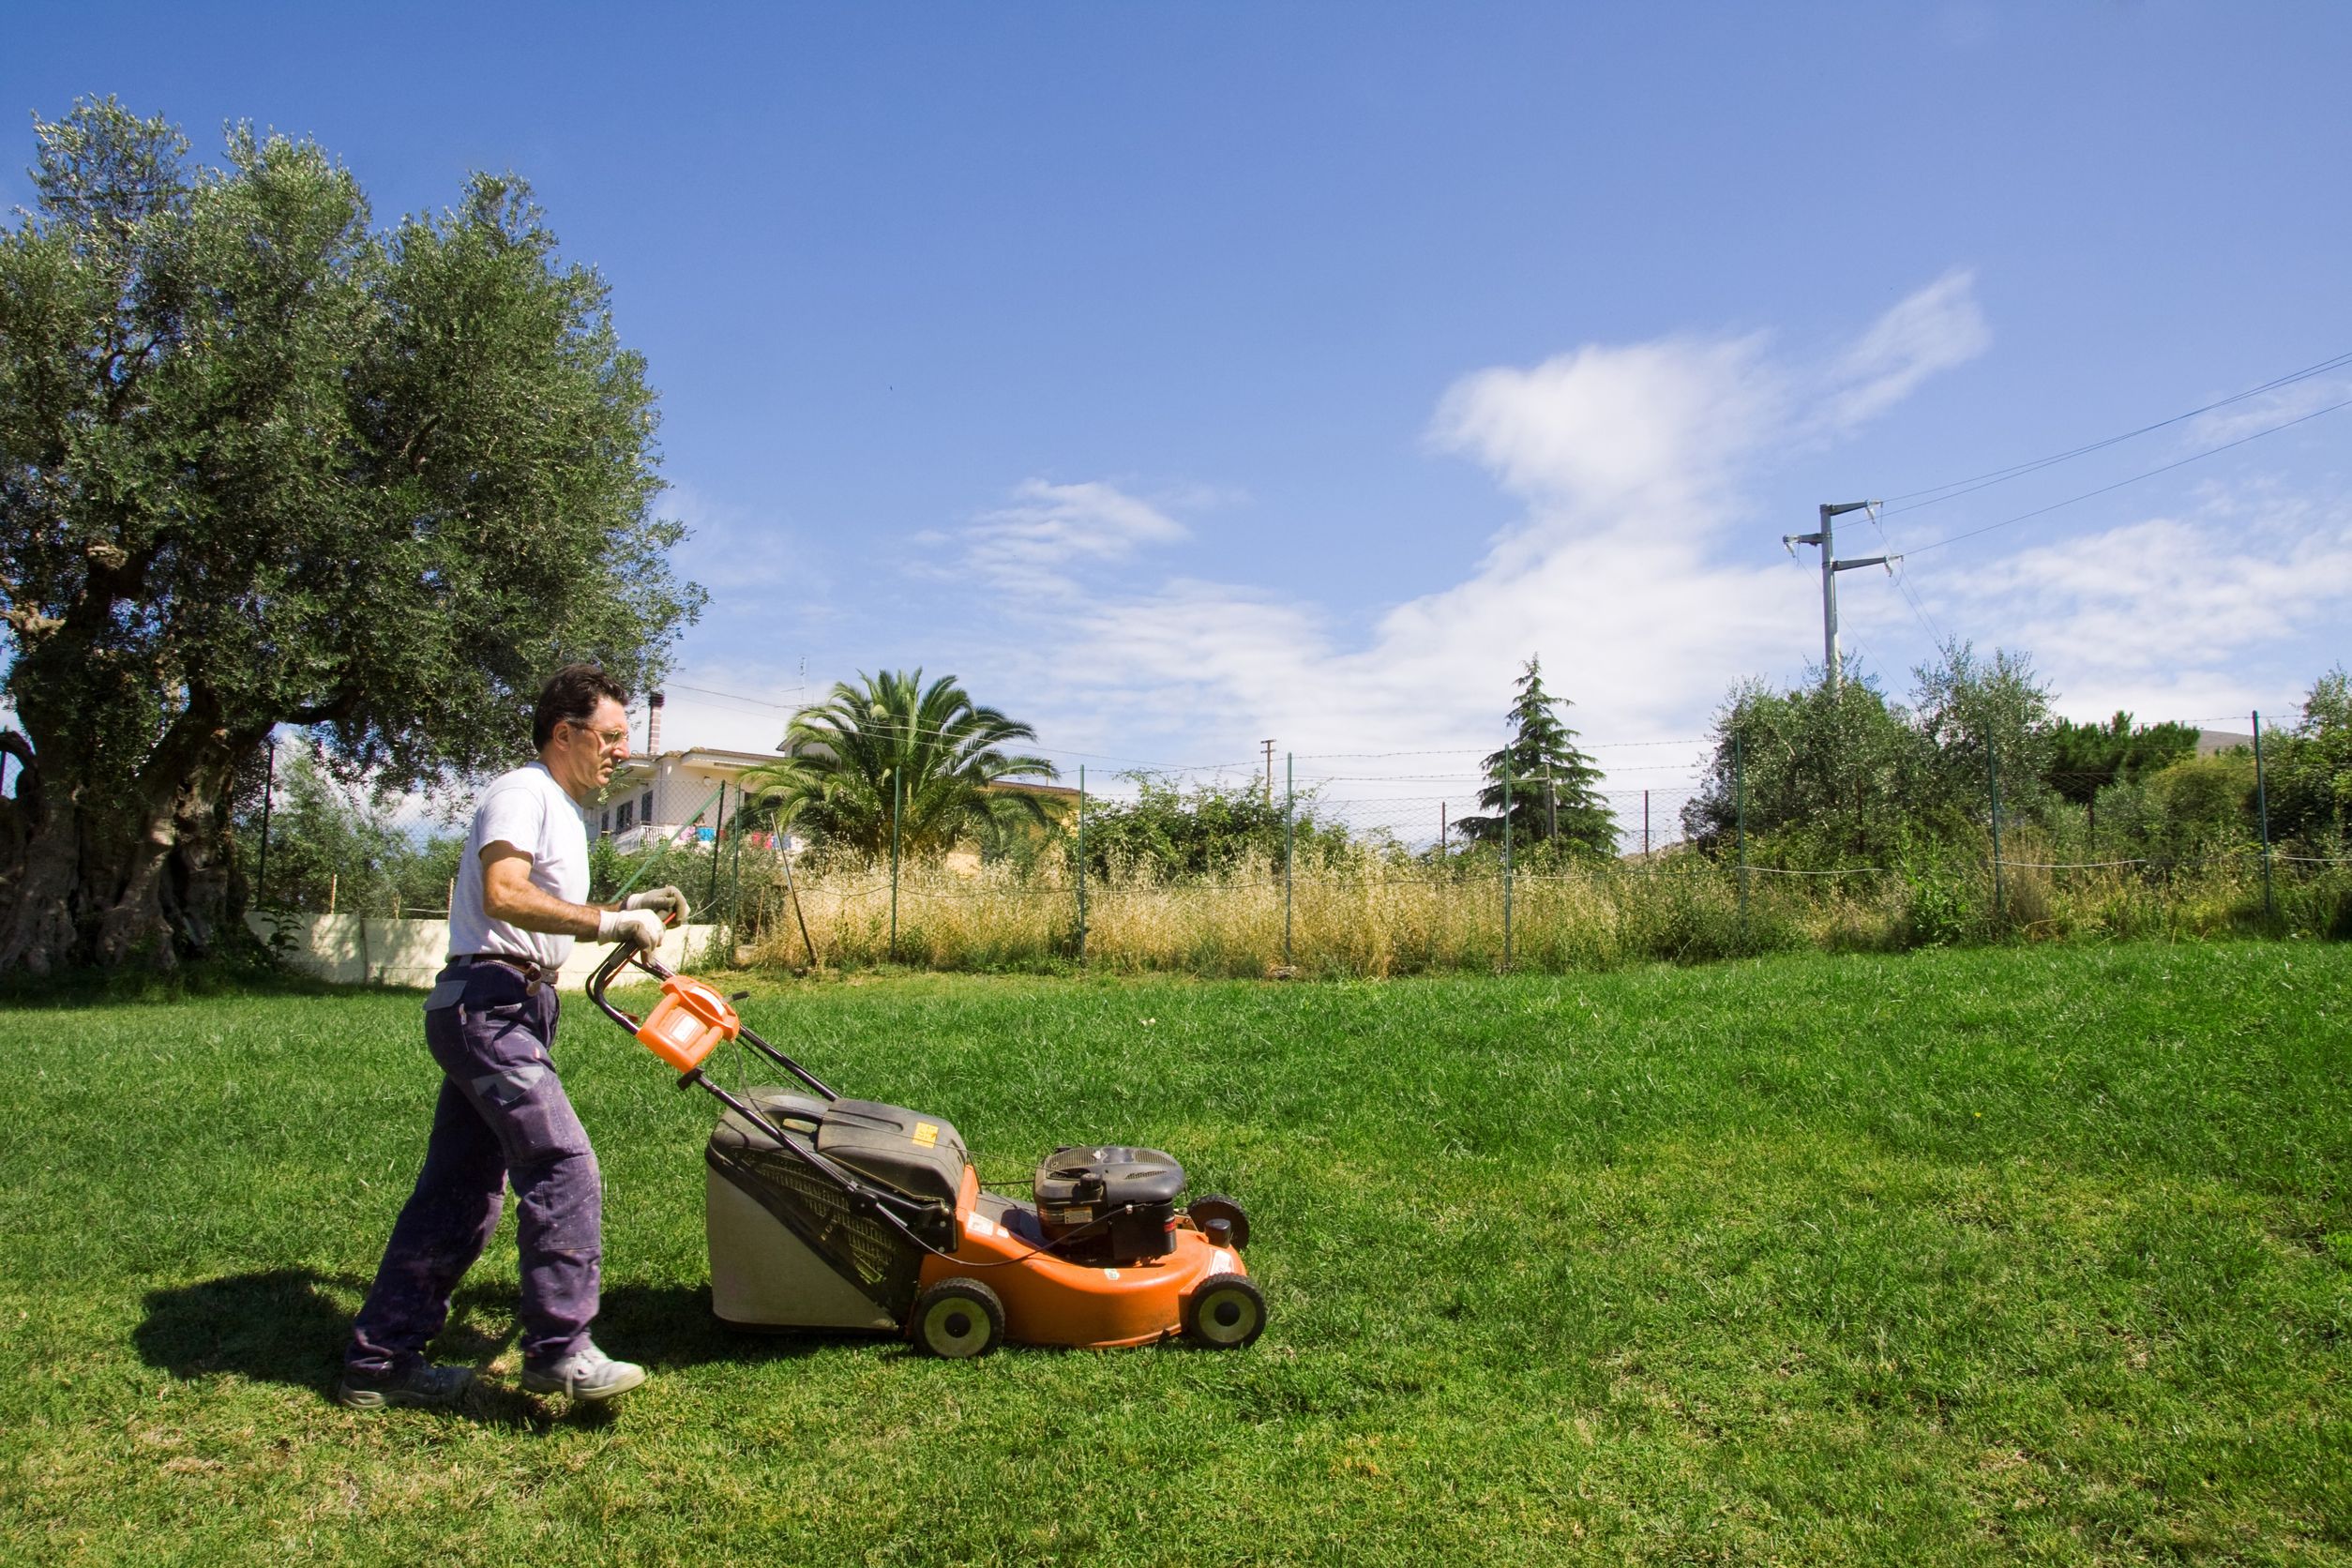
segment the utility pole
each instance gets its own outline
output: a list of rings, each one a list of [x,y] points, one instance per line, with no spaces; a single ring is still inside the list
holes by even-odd
[[[1272,777],[1274,752],[1276,743],[1275,739],[1267,739],[1260,742],[1264,754],[1264,798],[1267,804],[1271,806]]]
[[[1892,564],[1904,558],[1899,555],[1839,560],[1834,555],[1832,518],[1855,510],[1869,510],[1875,516],[1878,502],[1866,501],[1840,504],[1822,504],[1819,507],[1819,530],[1816,533],[1783,536],[1784,546],[1793,558],[1797,543],[1818,545],[1821,554],[1826,683],[1832,696],[1838,690],[1841,675],[1835,589],[1835,573],[1878,564],[1892,576]]]

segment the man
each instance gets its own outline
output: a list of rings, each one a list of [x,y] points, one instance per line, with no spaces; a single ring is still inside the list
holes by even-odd
[[[584,807],[596,799],[628,748],[625,690],[596,666],[573,663],[555,672],[538,696],[533,719],[536,761],[494,779],[476,806],[454,894],[448,962],[425,1003],[426,1044],[445,1075],[423,1166],[397,1223],[347,1349],[338,1401],[354,1408],[452,1405],[466,1392],[472,1370],[429,1364],[422,1351],[445,1324],[453,1289],[494,1232],[509,1180],[518,1199],[523,1386],[593,1401],[613,1397],[644,1381],[643,1368],[607,1357],[589,1337],[599,1297],[601,1184],[595,1154],[556,1075],[550,1056],[558,1013],[554,981],[575,938],[657,945],[663,911],[684,921],[686,902],[675,887],[637,894],[619,906],[590,906]]]

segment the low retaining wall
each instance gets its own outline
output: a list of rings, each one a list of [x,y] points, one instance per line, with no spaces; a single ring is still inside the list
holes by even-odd
[[[331,982],[428,988],[445,964],[450,926],[446,919],[384,918],[365,916],[248,912],[247,924],[263,941],[278,945],[298,968]],[[695,925],[668,931],[659,950],[660,960],[675,970],[703,962],[715,927]],[[579,990],[610,949],[604,944],[577,940],[558,983],[563,989]]]

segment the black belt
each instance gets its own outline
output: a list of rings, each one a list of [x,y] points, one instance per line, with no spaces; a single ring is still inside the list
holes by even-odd
[[[448,961],[453,965],[496,964],[515,972],[525,980],[527,994],[535,992],[542,986],[553,988],[561,975],[559,969],[504,955],[487,954],[453,956]]]

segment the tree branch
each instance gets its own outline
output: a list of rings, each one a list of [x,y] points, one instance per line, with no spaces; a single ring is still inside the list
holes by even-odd
[[[38,781],[39,770],[36,754],[27,736],[14,730],[0,730],[0,756],[12,756],[18,761],[21,770],[17,792],[18,799],[27,798],[24,781],[27,777]]]
[[[400,460],[410,467],[413,472],[421,472],[423,465],[423,456],[415,451],[418,445],[441,421],[443,416],[441,411],[435,411],[421,421],[402,444],[399,452]]]
[[[355,691],[347,691],[327,701],[296,709],[281,717],[279,721],[302,726],[309,726],[349,718],[357,709],[359,698]]]

